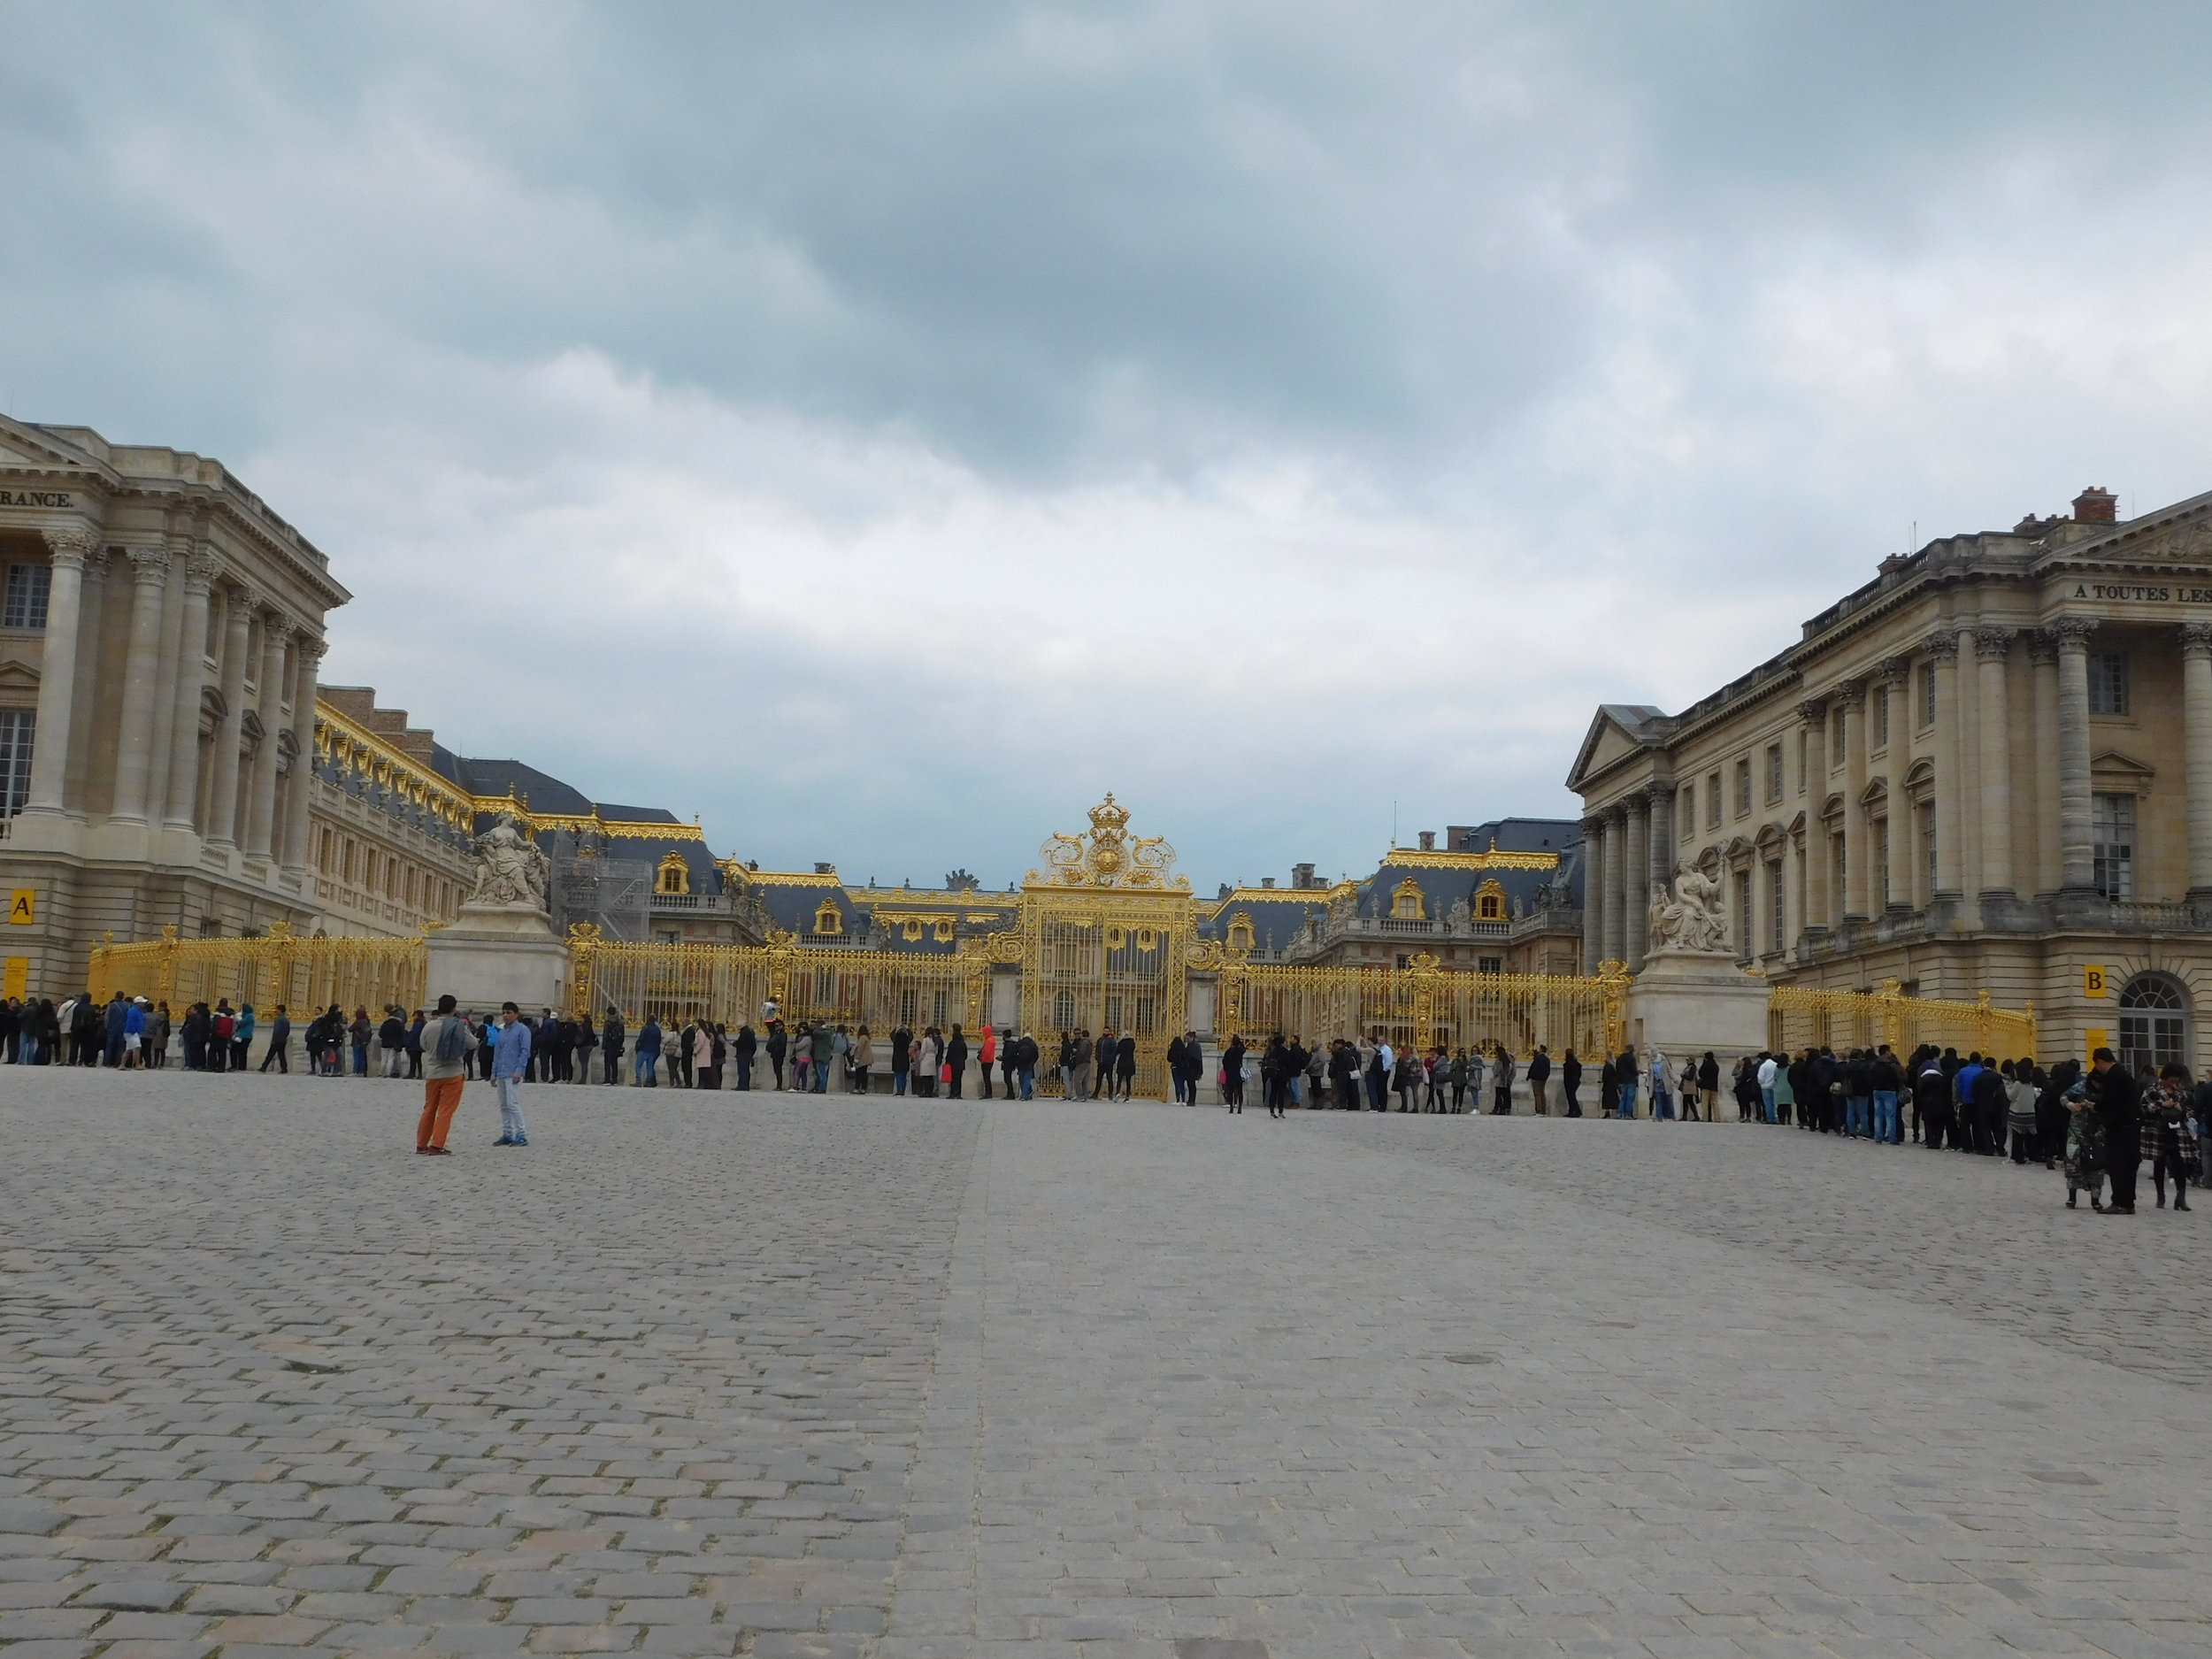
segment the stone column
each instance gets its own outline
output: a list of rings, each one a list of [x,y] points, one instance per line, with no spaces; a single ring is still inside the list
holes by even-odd
[[[1916,887],[1915,849],[1916,841],[1913,808],[1905,783],[1911,762],[1910,733],[1915,723],[1910,695],[1912,665],[1909,658],[1901,655],[1882,662],[1889,726],[1886,784],[1888,837],[1888,910],[1899,914],[1914,909]]]
[[[42,656],[33,749],[33,763],[24,812],[63,815],[70,726],[73,717],[83,569],[96,545],[92,533],[79,526],[66,526],[44,531],[51,559],[47,618]]]
[[[1601,815],[1583,819],[1584,844],[1584,919],[1581,972],[1587,976],[1596,972],[1604,950],[1606,856],[1604,845],[1605,822]]]
[[[1833,699],[1839,714],[1839,740],[1842,744],[1846,776],[1842,823],[1845,850],[1844,908],[1846,922],[1863,921],[1870,914],[1870,830],[1864,813],[1863,798],[1868,780],[1865,680],[1855,679],[1839,683]]]
[[[1979,693],[1978,724],[1981,738],[1978,748],[1982,858],[1981,894],[2008,897],[2013,895],[2011,780],[2007,666],[2015,631],[1993,626],[1976,629],[1975,643]]]
[[[66,735],[66,770],[63,787],[72,818],[89,818],[95,803],[97,775],[96,743],[105,729],[100,724],[103,657],[107,621],[106,594],[110,568],[110,549],[96,544],[85,561],[81,586],[70,728]]]
[[[244,710],[243,682],[252,618],[260,596],[250,588],[235,588],[227,594],[227,621],[219,680],[224,711],[214,735],[206,838],[212,845],[234,848],[240,830],[236,819],[239,755]]]
[[[183,616],[180,633],[178,672],[172,710],[171,754],[164,828],[188,832],[194,829],[199,779],[198,733],[206,680],[205,649],[211,586],[219,570],[219,561],[211,554],[201,552],[189,555],[183,563]]]
[[[1632,794],[1624,803],[1625,826],[1624,901],[1624,943],[1628,968],[1632,973],[1641,971],[1647,941],[1648,917],[1648,887],[1647,875],[1650,864],[1648,803],[1641,794]]]
[[[1624,835],[1625,809],[1617,803],[1607,810],[1607,846],[1604,931],[1604,960],[1625,961],[1627,954],[1626,907],[1631,883],[1627,879],[1627,861]]]
[[[2212,902],[2212,624],[2191,623],[2180,627],[2183,669],[2185,779],[2188,818],[2189,898],[2198,903]]]
[[[1936,772],[1931,800],[1935,817],[1936,857],[1935,888],[1931,899],[1956,900],[1962,893],[1960,864],[1962,812],[1965,789],[1957,678],[1959,636],[1955,630],[1939,629],[1924,641],[1922,648],[1934,665],[1936,677],[1935,742],[1937,752]]]
[[[149,821],[148,795],[157,717],[156,694],[160,667],[160,637],[171,558],[165,547],[132,547],[127,550],[133,574],[133,593],[118,737],[111,819],[120,823],[143,825]]]
[[[1677,843],[1674,822],[1675,785],[1671,782],[1655,782],[1647,786],[1645,793],[1648,804],[1648,842],[1647,882],[1671,883],[1676,865]],[[1648,884],[1644,895],[1647,903],[1649,890]]]
[[[179,669],[183,601],[182,584],[176,577],[190,548],[188,537],[171,536],[165,541],[169,554],[169,578],[165,583],[157,666],[153,703],[152,742],[146,794],[146,815],[150,825],[158,827],[165,818],[177,679]]]
[[[2061,890],[2088,891],[2093,887],[2093,866],[2086,643],[2095,624],[2088,618],[2062,618],[2051,627],[2058,646],[2058,695]]]
[[[273,850],[275,799],[279,768],[279,742],[286,649],[292,631],[288,622],[273,615],[265,624],[262,660],[258,678],[257,710],[263,734],[255,752],[249,785],[247,821],[244,849],[248,858],[269,861]]]
[[[2025,633],[2032,664],[2034,765],[2030,770],[2035,823],[2033,874],[2023,885],[2036,894],[2047,894],[2058,887],[2060,878],[2059,803],[2055,789],[2049,787],[2051,759],[2057,755],[2058,651],[2055,640],[2048,631],[2038,629]]]
[[[1807,787],[1803,925],[1806,931],[1824,933],[1832,924],[1829,864],[1829,839],[1823,815],[1829,788],[1826,744],[1828,703],[1817,697],[1800,703],[1796,710],[1805,734],[1804,758]]]
[[[296,638],[298,670],[293,699],[292,732],[295,748],[291,785],[287,797],[281,863],[286,871],[303,872],[310,860],[310,816],[314,788],[315,757],[314,723],[316,716],[319,662],[326,649],[323,642],[303,631]]]

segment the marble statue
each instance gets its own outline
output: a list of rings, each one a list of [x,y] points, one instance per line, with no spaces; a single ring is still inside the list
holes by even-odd
[[[471,904],[548,910],[550,865],[546,855],[518,830],[511,815],[503,813],[472,845],[475,886],[467,902]]]
[[[1727,926],[1719,885],[1694,866],[1678,866],[1671,894],[1665,882],[1653,882],[1649,924],[1649,948],[1733,955],[1727,940]]]

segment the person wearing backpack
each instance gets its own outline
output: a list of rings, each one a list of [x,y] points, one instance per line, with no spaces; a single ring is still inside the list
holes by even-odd
[[[425,1102],[418,1129],[418,1155],[449,1156],[445,1142],[465,1086],[466,1067],[477,1043],[468,1022],[456,1011],[456,997],[446,994],[439,998],[436,1014],[426,1023],[423,1033],[425,1071]]]

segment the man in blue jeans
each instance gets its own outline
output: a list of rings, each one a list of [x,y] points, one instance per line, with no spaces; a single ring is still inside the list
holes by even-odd
[[[1039,1048],[1032,1034],[1025,1031],[1018,1040],[1015,1059],[1020,1087],[1020,1098],[1024,1101],[1033,1101],[1035,1071],[1039,1058]]]
[[[502,1133],[495,1146],[528,1146],[520,1099],[520,1090],[530,1064],[532,1041],[530,1028],[520,1021],[518,1005],[511,1001],[503,1004],[494,1046],[492,1074],[501,1113]]]
[[[1870,1068],[1875,1140],[1901,1145],[1902,1137],[1899,1107],[1903,1072],[1889,1045],[1882,1044]]]
[[[1618,1097],[1618,1115],[1623,1120],[1635,1118],[1635,1101],[1639,1085],[1638,1063],[1632,1046],[1624,1050],[1617,1064],[1616,1071]]]

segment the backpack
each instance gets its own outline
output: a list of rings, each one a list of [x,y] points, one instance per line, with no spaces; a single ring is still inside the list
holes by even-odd
[[[434,1048],[434,1058],[441,1064],[457,1063],[465,1058],[466,1052],[465,1025],[457,1016],[445,1017]]]

